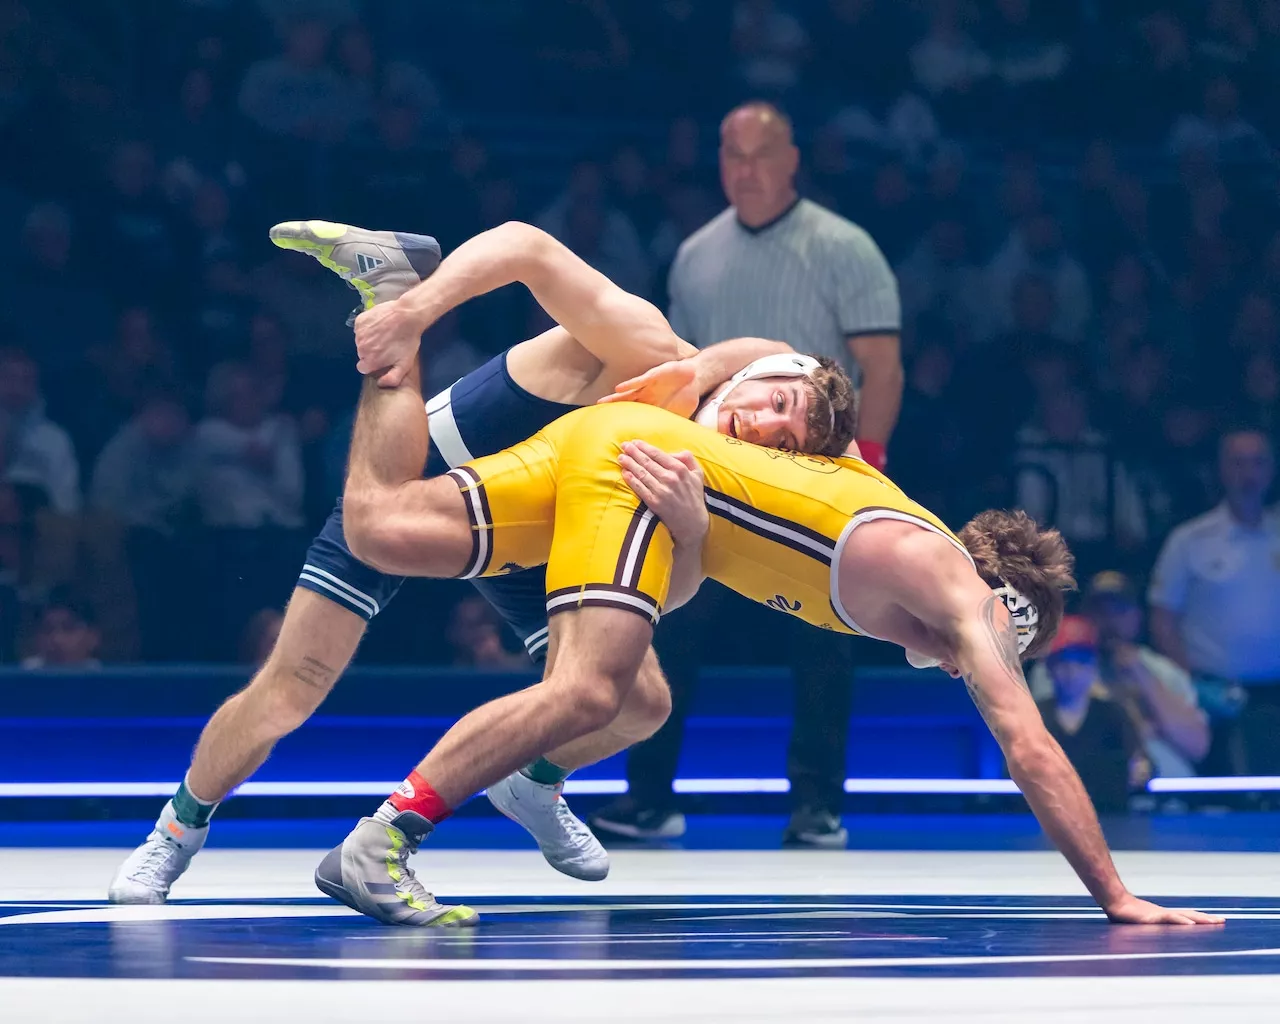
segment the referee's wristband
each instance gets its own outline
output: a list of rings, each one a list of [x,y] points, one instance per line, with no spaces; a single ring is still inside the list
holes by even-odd
[[[880,441],[857,439],[857,443],[862,459],[879,471],[883,472],[887,464],[887,453],[886,446]]]

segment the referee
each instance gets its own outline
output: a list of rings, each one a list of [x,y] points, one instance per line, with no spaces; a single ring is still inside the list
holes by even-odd
[[[682,243],[670,273],[670,321],[677,334],[700,347],[743,335],[784,340],[799,351],[834,358],[862,385],[858,443],[863,459],[883,470],[888,442],[898,416],[904,382],[899,342],[900,308],[896,279],[876,243],[859,226],[796,194],[795,181],[799,160],[789,119],[770,103],[752,102],[732,110],[721,124],[720,168],[722,185],[731,206]],[[798,633],[796,622],[778,621],[775,613],[766,629],[788,653],[796,687],[796,706],[788,762],[793,812],[784,841],[799,845],[843,847],[848,837],[839,820],[851,704],[852,641],[838,634]],[[659,734],[633,749],[628,761],[629,794],[595,814],[591,825],[604,832],[636,838],[672,838],[683,833],[685,824],[671,794],[690,697],[704,656],[703,637],[718,635],[717,616],[744,617],[742,606],[723,608],[723,592],[714,590],[695,600],[676,625],[659,632],[658,647],[672,687],[673,713]]]

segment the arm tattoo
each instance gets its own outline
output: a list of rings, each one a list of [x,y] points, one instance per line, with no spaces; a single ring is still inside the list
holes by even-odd
[[[1011,679],[1026,692],[1029,688],[1022,670],[1018,649],[1016,629],[1011,618],[1005,626],[997,624],[995,614],[997,599],[993,594],[983,602],[980,611],[984,635],[997,659],[1002,663]],[[962,674],[968,693],[998,742],[1003,739],[995,717],[991,713],[988,699],[971,672]]]
[[[983,719],[998,742],[1002,741],[1001,731],[998,726],[998,721],[990,712],[990,708],[986,697],[982,690],[976,683],[971,672],[962,675],[968,693]]]
[[[315,658],[308,656],[304,656],[300,664],[294,671],[293,676],[304,684],[319,689],[327,688],[332,679],[337,675],[334,669]]]
[[[998,599],[993,595],[985,599],[981,609],[984,632],[994,652],[1002,661],[1011,678],[1025,690],[1029,689],[1022,670],[1018,647],[1016,628],[1010,615],[1006,624],[1002,626],[996,624],[995,611]]]

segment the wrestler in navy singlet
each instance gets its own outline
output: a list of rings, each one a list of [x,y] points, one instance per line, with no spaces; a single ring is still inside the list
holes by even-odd
[[[430,428],[430,453],[424,475],[434,476],[478,457],[494,454],[532,436],[549,423],[578,407],[541,399],[522,389],[507,370],[507,352],[503,352],[426,402]],[[403,583],[403,577],[385,575],[357,560],[344,539],[341,498],[309,550],[297,585],[337,602],[368,621],[388,604]],[[501,576],[470,581],[517,633],[536,662],[545,660],[548,637],[545,604],[545,567],[536,567]]]

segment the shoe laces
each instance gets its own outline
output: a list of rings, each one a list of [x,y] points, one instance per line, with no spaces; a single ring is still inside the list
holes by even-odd
[[[570,837],[574,845],[580,849],[585,849],[594,844],[594,836],[586,824],[579,819],[570,809],[561,794],[563,782],[555,787],[556,796],[554,812],[561,826]]]
[[[138,862],[130,876],[135,880],[149,886],[155,886],[161,884],[167,885],[171,880],[166,876],[175,856],[182,851],[163,837],[158,840],[145,844]]]
[[[408,862],[411,855],[417,852],[423,837],[412,837],[405,833],[401,832],[404,838],[402,843],[394,844],[388,855],[388,861],[394,859],[401,877],[396,884],[398,888],[409,893],[422,902],[434,902],[434,895],[427,891]]]

